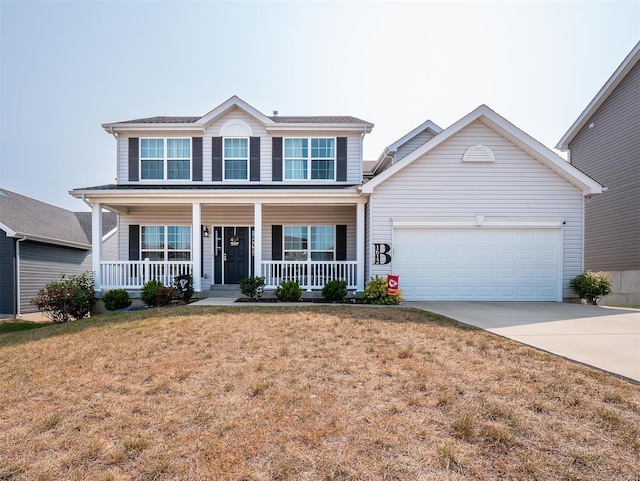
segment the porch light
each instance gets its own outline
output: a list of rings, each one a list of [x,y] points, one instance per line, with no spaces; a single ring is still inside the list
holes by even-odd
[[[203,236],[204,238],[208,238],[210,235],[210,233],[208,227],[205,226],[205,228],[203,232]]]

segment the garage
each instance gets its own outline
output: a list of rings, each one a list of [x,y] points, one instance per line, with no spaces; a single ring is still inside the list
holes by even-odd
[[[465,228],[413,227],[409,228],[395,228],[393,234],[393,271],[399,275],[404,298],[408,300],[464,300],[487,301],[557,301],[562,299],[562,228],[493,228],[477,227]]]

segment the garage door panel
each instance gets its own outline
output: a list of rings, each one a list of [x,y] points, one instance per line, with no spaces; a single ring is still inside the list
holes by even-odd
[[[400,277],[400,283],[406,300],[556,300],[561,252],[561,232],[556,229],[426,229],[397,229],[394,234],[393,269]]]

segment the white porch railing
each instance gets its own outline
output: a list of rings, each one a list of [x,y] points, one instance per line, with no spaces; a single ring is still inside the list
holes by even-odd
[[[166,286],[170,286],[174,284],[175,277],[181,275],[191,275],[193,272],[193,262],[189,261],[156,261],[145,260],[141,261],[103,261],[100,263],[101,273],[101,285],[103,289],[112,289],[116,288],[125,289],[141,289],[145,283],[153,279],[161,281]]]
[[[307,290],[314,289],[321,289],[328,281],[336,279],[346,281],[348,289],[355,289],[357,284],[357,261],[309,261],[262,261],[262,275],[265,279],[265,288],[274,288],[280,285],[281,281],[297,281],[302,288]]]

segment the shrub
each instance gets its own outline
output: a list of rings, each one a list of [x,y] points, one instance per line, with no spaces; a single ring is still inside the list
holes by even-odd
[[[145,283],[140,293],[140,297],[143,303],[151,306],[156,305],[155,301],[155,297],[156,291],[159,287],[164,287],[163,282],[153,279]]]
[[[387,278],[377,276],[371,277],[364,290],[360,298],[361,298],[364,303],[380,305],[399,305],[403,299],[401,298],[402,291],[398,290],[398,294],[394,295],[388,294],[388,283]]]
[[[55,281],[48,284],[39,290],[38,293],[31,301],[37,308],[53,321],[57,323],[61,323],[66,322],[72,319],[79,319],[87,317],[92,313],[95,304],[94,291],[94,280],[93,273],[88,272],[83,274],[67,277],[63,274],[59,281]]]
[[[265,277],[250,276],[240,281],[240,286],[241,292],[252,300],[256,300],[260,298],[262,293],[264,289],[265,281]]]
[[[179,276],[175,277],[174,281],[174,285],[177,291],[177,298],[182,300],[185,304],[189,302],[189,300],[193,297],[194,293],[193,282],[193,277],[190,275],[188,275],[188,288],[183,292],[179,284]]]
[[[345,281],[335,279],[327,282],[324,286],[322,290],[322,294],[323,298],[329,301],[338,302],[343,302],[347,295],[347,285],[346,281]]]
[[[293,302],[297,301],[301,298],[302,294],[302,290],[297,281],[283,281],[280,286],[275,289],[275,294],[278,300],[282,302]]]
[[[112,311],[123,309],[130,306],[133,303],[127,291],[123,289],[113,289],[108,291],[103,295],[102,300],[106,309]]]
[[[587,271],[570,281],[570,285],[580,298],[584,299],[590,304],[597,305],[600,299],[611,292],[612,288],[611,283],[611,275],[600,272],[596,272]]]
[[[167,287],[161,286],[156,288],[155,293],[154,299],[155,305],[160,307],[164,307],[170,304],[173,299],[177,298],[178,292],[177,288],[173,287]]]

